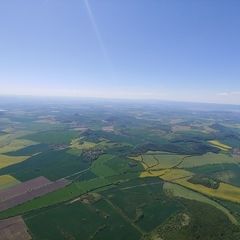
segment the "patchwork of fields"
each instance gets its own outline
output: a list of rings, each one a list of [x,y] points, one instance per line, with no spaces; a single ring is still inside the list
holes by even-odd
[[[91,240],[112,239],[151,240],[197,240],[240,239],[240,151],[238,147],[240,143],[239,130],[235,130],[236,124],[228,125],[218,121],[218,116],[214,119],[212,115],[201,115],[197,117],[190,112],[168,113],[162,115],[151,110],[133,111],[127,108],[96,110],[97,112],[84,108],[78,110],[71,108],[52,112],[52,109],[38,110],[26,110],[26,115],[9,112],[0,122],[2,126],[0,137],[0,218],[3,225],[9,220],[16,221],[16,228],[26,239],[43,240],[87,239]],[[10,230],[0,227],[2,237]],[[234,114],[232,122],[237,121]]]

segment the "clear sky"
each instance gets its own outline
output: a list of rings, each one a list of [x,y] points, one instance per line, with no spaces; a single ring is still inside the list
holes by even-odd
[[[235,103],[240,104],[240,0],[235,0],[0,0],[0,95],[42,95],[92,97],[117,98],[134,98],[210,102]]]

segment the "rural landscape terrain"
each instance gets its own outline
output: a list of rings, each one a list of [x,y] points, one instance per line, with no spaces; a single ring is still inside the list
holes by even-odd
[[[0,240],[123,240],[240,240],[240,110],[239,106],[225,105],[155,102],[99,101],[65,102],[8,100],[3,98],[0,104]]]

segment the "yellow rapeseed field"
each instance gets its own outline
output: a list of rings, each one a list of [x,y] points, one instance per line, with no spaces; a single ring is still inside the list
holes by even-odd
[[[217,198],[234,202],[240,203],[240,188],[229,184],[224,183],[220,183],[219,188],[215,189],[211,188],[198,184],[194,184],[189,182],[188,179],[192,177],[194,174],[190,172],[183,169],[164,169],[166,170],[152,171],[145,171],[140,174],[140,177],[157,177],[161,178],[161,179],[172,183],[176,183],[188,189],[190,189],[208,196]]]
[[[224,151],[228,151],[232,149],[232,147],[222,143],[220,141],[216,140],[212,140],[208,142],[215,147],[219,148],[219,149]]]
[[[30,157],[28,156],[9,156],[1,154],[0,155],[0,169],[14,164],[24,161]]]
[[[4,175],[0,176],[0,190],[3,189],[13,186],[21,182],[18,181],[18,180],[13,177],[9,175]]]

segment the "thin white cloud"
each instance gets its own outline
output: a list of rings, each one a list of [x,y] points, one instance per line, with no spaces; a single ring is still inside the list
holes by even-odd
[[[84,2],[88,15],[94,31],[99,45],[101,50],[104,57],[107,62],[109,62],[109,58],[107,53],[106,48],[102,39],[102,37],[97,24],[93,13],[90,5],[89,0],[84,0]]]
[[[232,96],[240,96],[240,91],[232,91],[228,92],[223,92],[216,94],[219,96],[231,97]]]
[[[228,96],[230,94],[227,92],[222,92],[217,94],[219,96]]]

